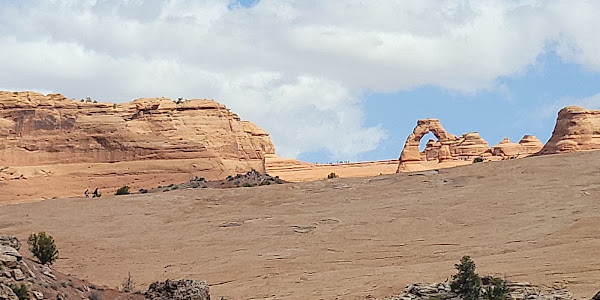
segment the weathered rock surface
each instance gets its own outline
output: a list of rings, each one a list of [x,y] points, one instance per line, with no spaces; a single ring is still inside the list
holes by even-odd
[[[171,280],[167,280],[164,282],[155,282],[151,284],[145,295],[146,299],[157,300],[210,300],[209,287],[206,282],[202,281],[184,279],[175,281]]]
[[[439,168],[450,167],[472,163],[474,158],[481,157],[488,157],[496,156],[496,159],[518,158],[532,155],[537,152],[542,148],[542,144],[535,136],[529,135],[525,135],[521,141],[517,144],[510,142],[507,138],[494,147],[490,148],[487,142],[476,132],[467,133],[458,137],[453,134],[447,133],[440,123],[439,119],[423,119],[417,121],[417,125],[413,131],[408,137],[401,154],[397,172],[409,171],[419,171]],[[419,148],[420,141],[424,135],[431,132],[435,135],[438,141],[431,139],[427,142],[425,149],[421,152]]]
[[[0,245],[0,263],[7,262],[15,262],[21,260],[22,258],[18,251],[13,248],[8,246]]]
[[[18,251],[19,249],[20,251],[21,243],[17,237],[13,236],[0,236],[0,245],[11,247]]]
[[[181,182],[195,176],[221,180],[227,176],[254,170],[264,173],[265,155],[274,153],[274,147],[267,132],[250,122],[242,120],[225,106],[212,100],[197,99],[174,102],[166,98],[142,98],[126,104],[96,103],[69,99],[59,94],[44,95],[32,92],[12,92],[0,91],[0,181],[6,182],[6,199],[0,200],[21,199],[32,196],[45,197],[82,195],[85,190],[99,187],[110,192],[125,184],[156,184],[165,180]],[[48,187],[33,192],[30,188],[41,185]],[[120,176],[120,180],[109,179]],[[69,185],[62,184],[68,181],[73,184]]]
[[[1,283],[0,284],[0,300],[19,300],[17,296],[12,290],[11,288]]]
[[[535,286],[527,282],[508,282],[507,286],[509,290],[508,299],[513,300],[535,299],[546,300],[572,300],[573,296],[569,291],[561,287],[543,287]],[[382,299],[383,300],[427,300],[436,297],[439,299],[446,299],[459,300],[463,298],[452,292],[448,281],[443,283],[423,284],[414,284],[407,286],[403,292],[398,295]],[[483,289],[484,291],[489,287],[484,284]]]
[[[19,260],[14,259],[4,260],[0,258],[0,300],[18,300],[18,297],[10,287],[18,287],[22,285],[26,286],[30,299],[42,300],[43,299],[92,299],[113,300],[117,299],[124,300],[142,300],[144,296],[136,294],[125,293],[105,287],[94,285],[90,283],[50,269],[47,265],[43,265],[27,258],[22,258],[16,249],[4,245],[0,245],[4,249],[5,253],[10,253],[10,257],[19,257]],[[9,240],[14,243],[13,236]]]
[[[600,110],[587,110],[581,107],[575,106],[567,106],[559,111],[555,127],[551,137],[538,154],[542,155],[560,153],[591,150],[596,150],[600,149]]]

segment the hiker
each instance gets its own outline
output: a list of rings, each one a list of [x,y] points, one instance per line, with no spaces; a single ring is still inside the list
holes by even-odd
[[[96,188],[93,193],[92,199],[93,198],[100,197],[100,196],[98,192],[98,188]]]
[[[85,197],[88,198],[89,198],[89,189],[85,189],[87,190],[84,192]]]

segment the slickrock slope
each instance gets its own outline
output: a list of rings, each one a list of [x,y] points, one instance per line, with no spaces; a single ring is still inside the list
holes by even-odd
[[[77,100],[71,100],[59,94],[44,95],[32,92],[5,92],[0,92],[0,183],[13,187],[20,198],[28,197],[28,189],[42,183],[52,189],[52,177],[62,177],[59,182],[68,180],[75,188],[64,187],[78,194],[89,188],[100,187],[110,190],[134,180],[145,181],[145,187],[154,185],[164,180],[186,181],[194,175],[214,179],[246,172],[254,169],[264,173],[264,156],[275,152],[268,133],[247,121],[243,121],[223,105],[212,100],[196,99],[176,103],[166,98],[144,98],[121,104],[81,102]],[[78,185],[77,181],[112,175],[112,181],[91,182],[96,186]],[[51,192],[37,196],[60,196]],[[131,179],[125,178],[131,175],[141,175]],[[154,179],[147,177],[154,174]],[[45,177],[41,181],[36,178]]]
[[[600,150],[600,110],[587,110],[581,107],[575,106],[568,106],[559,111],[555,127],[552,135],[550,139],[544,146],[542,150],[537,154],[550,154],[591,150]]]
[[[30,233],[44,230],[55,238],[61,257],[56,263],[56,270],[96,283],[116,287],[130,271],[137,288],[145,288],[156,280],[188,278],[206,280],[210,285],[211,299],[351,299],[382,298],[401,293],[407,285],[417,282],[442,282],[456,271],[453,267],[463,255],[470,255],[477,265],[477,273],[498,276],[514,282],[529,282],[546,286],[562,284],[578,299],[588,299],[599,291],[600,273],[600,202],[600,156],[594,151],[474,164],[468,166],[418,174],[405,173],[366,178],[347,178],[233,189],[194,189],[93,199],[77,198],[59,199],[0,206],[0,231],[25,240]]]
[[[373,161],[329,164],[317,164],[302,162],[297,160],[281,158],[275,155],[267,155],[266,160],[266,165],[267,173],[272,176],[277,176],[284,180],[292,182],[300,182],[325,179],[331,173],[335,173],[342,178],[355,177],[368,177],[395,173],[398,164],[398,160]]]

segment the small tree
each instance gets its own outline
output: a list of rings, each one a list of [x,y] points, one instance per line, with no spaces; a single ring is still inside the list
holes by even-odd
[[[36,258],[43,264],[52,264],[58,257],[59,252],[56,248],[54,240],[52,236],[48,235],[44,232],[40,232],[37,234],[31,234],[28,238],[28,243],[29,249]]]
[[[127,186],[124,186],[120,188],[116,191],[115,195],[125,195],[130,194],[130,187],[126,185]]]
[[[455,268],[458,270],[457,274],[453,275],[452,278],[453,280],[450,285],[452,291],[462,296],[466,300],[477,300],[481,292],[481,279],[478,274],[475,273],[475,263],[471,260],[469,256],[463,256],[461,260],[460,264],[455,264]]]
[[[507,287],[506,283],[502,278],[492,277],[490,281],[490,285],[487,289],[483,294],[483,298],[489,300],[506,300],[509,292],[509,288]]]
[[[29,292],[27,286],[28,285],[23,284],[19,285],[13,284],[9,285],[9,286],[18,298],[20,300],[29,300],[30,298]]]

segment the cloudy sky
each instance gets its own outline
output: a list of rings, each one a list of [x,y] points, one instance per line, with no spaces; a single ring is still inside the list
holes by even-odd
[[[405,139],[419,118],[439,117],[448,131],[458,134],[477,130],[492,146],[506,136],[517,142],[524,134],[535,134],[544,142],[550,137],[558,109],[569,104],[580,104],[593,109],[600,106],[600,2],[568,0],[475,0],[471,1],[413,0],[195,0],[149,1],[135,0],[1,0],[0,8],[0,89],[59,92],[71,98],[91,97],[100,101],[123,102],[142,97],[164,96],[174,98],[212,98],[227,105],[244,119],[252,121],[270,132],[279,155],[317,162],[398,158]]]

